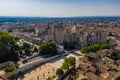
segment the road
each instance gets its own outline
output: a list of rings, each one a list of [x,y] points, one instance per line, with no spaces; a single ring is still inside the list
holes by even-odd
[[[29,62],[23,65],[19,68],[15,70],[15,72],[24,71],[26,73],[27,73],[37,68],[37,67],[41,67],[39,66],[46,64],[48,62],[49,62],[54,59],[58,58],[60,55],[56,55],[48,58],[40,58]]]
[[[61,57],[61,53],[60,55],[56,55],[48,58],[45,58],[37,57],[30,61],[25,64],[21,65],[18,69],[14,70],[17,74],[19,71],[24,71],[22,72],[28,73],[37,68],[45,64],[60,58]],[[74,50],[71,51],[67,51],[62,55],[63,57],[66,56],[70,55],[71,53],[76,55],[77,57],[76,50],[72,51]],[[79,56],[81,55],[80,53]],[[9,74],[8,77],[10,76]]]
[[[40,56],[39,55],[36,51],[35,54],[34,52],[32,56],[25,58],[27,59],[27,63],[22,63],[22,59],[23,60],[22,58],[19,62],[18,60],[18,64],[20,64],[19,68],[20,67],[23,67],[28,64],[31,64],[33,60],[34,61],[41,59],[41,60],[44,59]]]
[[[23,64],[20,65],[19,70],[25,71],[25,69],[31,68],[32,66],[32,68],[37,65],[39,65],[46,62],[50,61],[50,60],[58,58],[60,55],[56,55],[48,58],[44,58],[40,56],[37,57],[29,60],[28,61],[27,63]],[[75,51],[77,50],[73,50],[71,51],[65,51],[67,52],[63,54],[66,55],[67,55],[71,53],[74,53],[74,55],[79,56]],[[80,53],[80,55],[81,55],[81,54]]]
[[[40,56],[39,53],[35,52],[37,53],[33,53],[33,55],[29,57],[27,57],[27,62],[26,63],[22,63],[22,61],[21,59],[18,63],[21,65],[19,66],[20,68],[25,66],[28,65],[33,64],[39,61],[42,61],[51,57],[51,55],[44,55]]]
[[[32,65],[36,63],[36,62],[40,62],[46,59],[41,57],[37,57],[35,58],[30,60],[29,59],[27,63],[22,63],[21,61],[19,68],[24,67],[26,67],[28,65]]]

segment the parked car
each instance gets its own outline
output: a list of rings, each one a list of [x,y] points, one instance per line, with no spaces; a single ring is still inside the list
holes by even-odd
[[[26,63],[27,61],[27,59],[23,59],[22,62],[22,63]]]

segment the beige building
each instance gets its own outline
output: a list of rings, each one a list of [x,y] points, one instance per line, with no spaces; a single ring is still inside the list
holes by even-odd
[[[70,49],[74,48],[78,48],[78,47],[80,48],[86,46],[92,45],[95,44],[106,43],[107,32],[101,29],[93,28],[86,27],[80,26],[66,27],[60,26],[56,26],[50,29],[48,29],[48,31],[44,34],[43,34],[39,37],[41,38],[48,41],[52,41],[58,44],[60,44],[64,45],[65,48],[72,48]]]

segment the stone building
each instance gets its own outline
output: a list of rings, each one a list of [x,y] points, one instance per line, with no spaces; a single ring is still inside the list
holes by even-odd
[[[57,44],[64,45],[65,48],[70,49],[77,48],[81,48],[87,46],[94,45],[92,44],[97,44],[106,43],[107,32],[105,32],[105,31],[101,29],[97,29],[91,28],[89,30],[89,27],[73,26],[74,27],[69,26],[71,27],[63,26],[56,26],[48,30],[48,34],[42,34],[40,38],[44,39],[48,41],[52,41]],[[46,38],[47,36],[47,40]]]
[[[55,30],[57,31],[55,32],[57,32],[55,36],[57,36],[56,39],[57,43],[62,44],[64,44],[65,41],[68,45],[69,46],[71,47],[72,46],[76,48],[79,47],[80,48],[85,46],[89,46],[95,44],[107,43],[106,42],[107,33],[103,30],[99,30],[91,29],[91,30],[87,28],[83,28],[78,26],[75,26],[71,28],[66,28],[62,29],[61,26],[59,30],[59,28]]]

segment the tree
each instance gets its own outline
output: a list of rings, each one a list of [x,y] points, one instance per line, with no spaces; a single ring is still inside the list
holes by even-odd
[[[0,62],[3,62],[11,60],[13,61],[17,59],[14,57],[18,57],[18,56],[15,52],[15,45],[16,43],[14,37],[13,39],[13,35],[12,37],[9,33],[5,32],[0,32]]]
[[[13,46],[9,48],[8,52],[9,60],[12,61],[17,61],[18,59],[18,54],[16,50],[15,52],[15,48]]]
[[[14,79],[12,80],[17,80],[17,73],[16,72],[12,72],[10,75],[10,78]]]
[[[26,73],[22,72],[24,71],[19,71],[18,74],[18,76],[20,76]]]
[[[103,49],[109,49],[110,47],[110,45],[108,44],[102,44],[101,47]]]
[[[7,51],[6,45],[2,42],[0,42],[0,63],[3,62],[7,61],[8,60]]]
[[[75,61],[76,61],[75,57],[70,56],[70,57],[65,59],[62,66],[62,69],[67,70],[71,67],[75,65]]]
[[[56,47],[53,43],[49,42],[45,43],[44,43],[39,46],[39,50],[40,54],[56,54],[57,52]]]
[[[14,40],[13,35],[12,37],[9,33],[5,32],[0,32],[0,42],[3,42],[6,46],[10,46],[15,45],[15,38]]]
[[[30,52],[30,50],[26,48],[25,48],[25,52],[28,56]]]
[[[56,74],[60,76],[61,75],[65,72],[60,68],[59,67],[56,71]]]
[[[74,66],[76,61],[75,57],[70,56],[68,59],[71,61],[69,61],[70,63],[69,62],[70,66]]]
[[[67,70],[69,69],[69,66],[65,61],[62,65],[62,69]]]
[[[25,48],[30,49],[31,45],[25,42],[23,44],[23,49],[27,49]]]
[[[6,73],[11,72],[15,69],[11,66],[7,66],[4,70]]]
[[[85,47],[81,49],[81,51],[82,53],[95,52],[102,49],[109,49],[110,47],[110,45],[108,44],[93,44],[95,45]]]
[[[38,52],[38,50],[35,46],[33,52]]]

